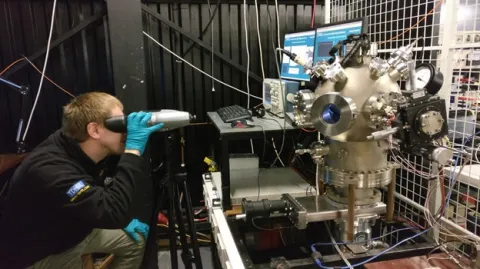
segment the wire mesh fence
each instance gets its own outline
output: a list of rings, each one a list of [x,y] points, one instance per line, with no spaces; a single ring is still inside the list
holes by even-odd
[[[449,203],[444,210],[444,218],[474,235],[480,235],[480,214],[478,213],[480,204],[480,157],[478,152],[480,148],[480,126],[476,124],[480,101],[479,87],[480,83],[480,0],[460,0],[447,2],[440,0],[331,0],[331,22],[336,22],[363,17],[368,19],[368,33],[371,41],[379,45],[379,57],[386,59],[390,53],[419,39],[413,57],[417,63],[431,63],[444,74],[444,87],[441,92],[441,96],[446,99],[448,110],[448,120],[449,132],[447,137],[438,142],[444,146],[466,151],[472,157],[468,163],[457,157],[457,164],[440,170],[425,158],[411,155],[399,156],[394,161],[407,160],[411,166],[396,171],[396,192],[410,201],[395,199],[395,210],[397,217],[423,227],[429,227],[425,214],[418,206],[413,206],[412,203],[422,206],[426,205],[434,214],[449,199]],[[461,242],[457,232],[450,231],[445,234],[437,234],[440,241],[454,241],[459,252],[469,257],[471,249],[469,243]],[[442,226],[448,231],[452,226]],[[437,189],[429,194],[428,189]]]

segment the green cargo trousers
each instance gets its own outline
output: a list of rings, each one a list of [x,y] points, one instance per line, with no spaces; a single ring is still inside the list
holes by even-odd
[[[114,254],[114,259],[112,263],[109,267],[111,269],[139,269],[143,258],[145,243],[142,236],[139,236],[140,241],[136,242],[132,239],[122,230],[116,230],[94,229],[92,233],[85,238],[81,243],[71,249],[59,254],[49,256],[28,268],[29,269],[82,269],[82,261],[81,256],[86,254],[97,253]]]

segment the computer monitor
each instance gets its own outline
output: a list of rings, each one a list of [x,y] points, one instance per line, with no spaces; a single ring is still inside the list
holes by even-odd
[[[363,18],[361,19],[351,20],[332,24],[328,24],[316,29],[315,50],[314,63],[320,62],[324,60],[328,61],[331,57],[329,53],[332,47],[336,45],[340,41],[347,40],[348,35],[353,34],[358,34],[366,32],[366,22]]]
[[[307,31],[288,33],[285,36],[284,45],[284,49],[304,58],[312,64],[314,55],[315,35],[315,30],[307,30]],[[296,80],[305,81],[310,81],[310,77],[305,71],[304,67],[297,64],[287,56],[284,53],[283,56],[281,66],[281,78],[284,79]]]

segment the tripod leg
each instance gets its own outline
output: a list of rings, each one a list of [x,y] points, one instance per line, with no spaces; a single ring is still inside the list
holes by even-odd
[[[182,258],[186,269],[192,269],[192,264],[191,259],[192,259],[190,251],[188,244],[187,239],[185,228],[185,224],[183,219],[183,215],[181,209],[181,205],[179,200],[174,201],[174,202],[178,223],[178,227],[180,235],[180,238],[182,246]],[[178,185],[176,185],[175,189],[177,198],[178,196],[180,198]]]
[[[169,205],[168,214],[169,236],[169,244],[171,259],[171,263],[172,269],[178,269],[177,247],[177,238],[175,226],[175,210],[174,201],[180,198],[176,197],[174,187],[172,182],[168,182],[168,189]]]
[[[198,240],[196,232],[194,220],[193,211],[191,199],[186,180],[186,175],[181,175],[184,177],[182,181],[183,189],[186,205],[186,214],[192,243],[194,258],[195,256],[195,268],[198,269],[203,269],[202,262],[200,254],[200,252],[198,244]]]

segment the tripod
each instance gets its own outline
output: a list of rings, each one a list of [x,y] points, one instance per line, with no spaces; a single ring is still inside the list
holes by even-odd
[[[196,269],[203,269],[194,221],[192,205],[189,191],[187,183],[187,174],[184,172],[174,174],[172,160],[173,152],[173,148],[175,140],[175,136],[173,132],[166,133],[165,144],[166,148],[165,169],[166,173],[163,181],[167,188],[168,199],[169,203],[168,213],[169,241],[172,269],[178,269],[177,248],[177,238],[176,229],[178,220],[178,229],[180,236],[182,251],[181,256],[186,269],[192,269],[192,263],[194,263]],[[180,189],[182,190],[186,208],[185,209],[188,226],[188,230],[193,251],[193,256],[190,250],[187,241],[187,235],[185,229],[185,225],[181,209],[180,193]]]

